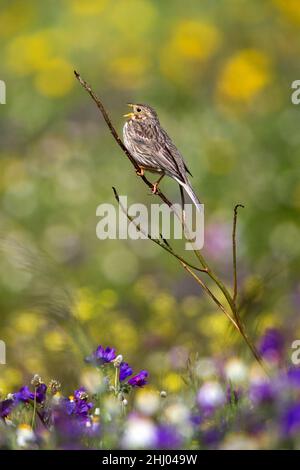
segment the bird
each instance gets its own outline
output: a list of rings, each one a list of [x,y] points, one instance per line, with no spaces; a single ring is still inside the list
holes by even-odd
[[[192,176],[186,164],[182,155],[173,142],[167,133],[161,126],[158,115],[152,107],[146,104],[136,104],[128,103],[128,106],[132,108],[132,112],[125,114],[126,121],[123,127],[123,137],[125,146],[139,167],[136,174],[143,176],[145,171],[161,174],[159,178],[153,185],[152,192],[157,193],[159,184],[164,176],[168,176],[175,180],[187,193],[199,212],[202,211],[201,203],[194,191],[188,178],[188,175]]]

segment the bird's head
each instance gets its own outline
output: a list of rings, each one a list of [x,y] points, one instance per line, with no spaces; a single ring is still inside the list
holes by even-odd
[[[128,106],[132,108],[132,112],[129,113],[124,115],[124,117],[135,120],[150,120],[155,122],[159,122],[157,114],[153,108],[148,105],[144,104],[134,104],[128,103]]]

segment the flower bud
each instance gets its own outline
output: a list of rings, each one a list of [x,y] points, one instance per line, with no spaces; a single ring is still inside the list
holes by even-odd
[[[52,395],[55,395],[61,388],[61,384],[57,380],[53,379],[49,382],[49,388]]]
[[[32,379],[31,382],[31,383],[34,387],[38,387],[42,382],[41,377],[37,374],[35,374]]]
[[[122,355],[118,355],[114,360],[113,362],[115,367],[118,368],[119,368],[123,360],[123,356]]]

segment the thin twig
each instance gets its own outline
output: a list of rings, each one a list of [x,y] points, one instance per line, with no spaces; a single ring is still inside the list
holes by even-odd
[[[246,334],[238,313],[233,297],[223,283],[212,270],[201,253],[198,249],[194,249],[194,252],[202,267],[202,272],[205,272],[218,287],[226,298],[240,333],[252,352],[254,357],[262,366],[265,370],[262,360],[253,344]],[[138,175],[140,169],[133,157],[123,143],[111,122],[109,117],[99,97],[94,93],[89,85],[83,80],[78,72],[74,71],[75,76],[79,82],[90,95],[96,104],[109,128],[111,133],[119,146],[132,163]],[[168,198],[158,189],[156,193],[173,211],[180,220],[184,229],[185,227],[184,222]],[[154,186],[143,174],[139,175],[147,186],[153,190]],[[156,240],[155,242],[166,249],[165,245]],[[185,236],[188,237],[188,231],[186,227]],[[215,302],[218,299],[212,298]],[[177,256],[176,256],[179,260],[181,259]],[[169,252],[173,254],[171,250]]]
[[[107,112],[103,105],[102,101],[100,99],[92,89],[90,85],[83,79],[77,71],[73,71],[76,78],[82,86],[89,94],[93,100],[96,104],[102,115],[110,131],[116,142],[124,153],[129,159],[133,165],[135,169],[137,174],[152,191],[154,186],[147,178],[144,173],[141,174],[139,165],[138,165],[133,157],[122,141],[117,132],[111,121]],[[180,213],[177,212],[173,204],[165,195],[159,188],[157,188],[155,194],[160,197],[161,200],[170,207],[181,223],[186,235],[188,235],[188,230],[184,222],[184,217],[181,217]],[[200,262],[204,270],[206,270],[206,266],[204,262],[203,258],[199,251],[195,250],[193,251]]]
[[[114,195],[117,201],[123,212],[131,223],[133,223],[137,230],[150,240],[178,259],[178,260],[191,268],[196,270],[207,274],[207,271],[191,264],[182,257],[174,252],[169,243],[160,235],[163,241],[163,243],[159,240],[155,238],[151,237],[151,235],[141,228],[140,224],[136,223],[133,217],[130,216],[120,201],[119,195],[116,189],[113,186],[112,190],[113,188]]]
[[[130,222],[134,224],[138,231],[148,238],[150,240],[178,259],[184,268],[196,281],[206,292],[213,300],[222,311],[233,324],[238,331],[240,331],[238,326],[234,319],[230,315],[219,301],[207,286],[192,270],[193,269],[207,274],[207,270],[198,268],[199,267],[194,266],[182,258],[180,255],[176,254],[168,242],[160,235],[164,243],[164,244],[158,240],[151,237],[151,235],[141,228],[140,224],[136,223],[133,217],[130,216],[123,205],[121,204],[119,196],[117,190],[113,187],[113,191],[116,199],[123,212],[126,216]]]
[[[236,306],[237,290],[237,263],[236,242],[236,228],[237,222],[238,208],[244,208],[244,205],[240,204],[236,204],[234,209],[233,226],[232,235],[232,239],[233,259],[233,279],[234,277],[233,284],[234,282],[233,291],[233,301]]]
[[[90,86],[80,75],[77,71],[73,71],[75,76],[79,82],[92,98],[96,104],[102,115],[112,135],[119,146],[129,159],[135,168],[136,171],[139,172],[140,168],[133,157],[124,144],[119,136],[110,119],[109,116],[100,99],[93,91]],[[156,194],[171,208],[172,204],[170,200],[157,188]],[[144,174],[142,175],[139,174],[139,176],[149,188],[153,189],[154,185],[148,180]]]
[[[192,271],[190,267],[181,262],[181,263],[184,268],[195,280],[201,286],[217,305],[223,312],[232,323],[237,330],[240,331],[238,326],[234,319],[231,316],[226,310],[224,307],[215,296],[203,281]]]

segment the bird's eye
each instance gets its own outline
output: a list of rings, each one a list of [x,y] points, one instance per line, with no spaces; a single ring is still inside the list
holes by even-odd
[[[136,110],[137,112],[141,112],[141,108],[139,107],[137,107]]]

